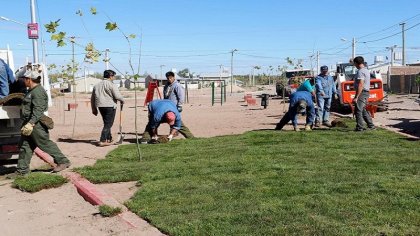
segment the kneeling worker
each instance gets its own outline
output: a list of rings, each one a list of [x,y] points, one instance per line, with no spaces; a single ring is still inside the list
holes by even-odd
[[[290,101],[289,108],[288,112],[284,115],[280,121],[276,126],[275,130],[281,130],[291,119],[295,131],[299,131],[297,126],[297,122],[298,114],[302,114],[306,113],[306,121],[305,130],[309,131],[312,129],[313,121],[314,123],[315,113],[314,104],[312,100],[312,94],[306,91],[297,91],[290,96]]]
[[[151,143],[156,143],[158,139],[158,128],[161,123],[168,123],[170,126],[170,132],[168,136],[168,140],[171,141],[173,137],[176,133],[181,127],[181,116],[176,106],[172,101],[168,100],[155,100],[150,102],[148,106],[149,118],[148,123],[143,134],[141,141],[141,143],[147,143],[151,139]]]

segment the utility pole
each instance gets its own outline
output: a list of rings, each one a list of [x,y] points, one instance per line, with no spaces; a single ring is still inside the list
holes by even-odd
[[[353,60],[356,56],[356,40],[353,36],[352,45],[352,58]]]
[[[36,39],[32,39],[33,51],[33,62],[34,64],[38,63],[38,40]],[[31,18],[31,23],[36,23],[35,6],[35,0],[30,0]]]
[[[319,73],[320,67],[320,62],[319,64],[320,60],[320,53],[321,52],[317,51],[317,71],[316,69],[317,73],[318,76],[320,72]]]
[[[165,65],[160,65],[160,70],[161,74],[160,78],[163,79],[163,67],[165,67]]]
[[[400,23],[400,24],[402,27],[402,65],[405,66],[405,23]]]
[[[222,79],[223,65],[221,64],[219,66],[220,68],[219,73],[220,71],[219,77],[220,82]]]
[[[234,52],[238,51],[237,49],[233,49],[231,52],[231,96],[233,92],[233,58]]]
[[[106,48],[105,51],[105,66],[106,70],[109,70],[109,52],[110,52],[109,48]]]

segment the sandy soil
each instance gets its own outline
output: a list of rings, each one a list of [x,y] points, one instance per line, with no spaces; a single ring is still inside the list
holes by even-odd
[[[142,233],[135,229],[130,229],[116,218],[103,218],[97,215],[98,209],[84,201],[76,192],[72,185],[68,184],[56,189],[46,190],[33,194],[24,193],[11,188],[10,184],[0,181],[0,221],[2,225],[1,235],[103,235],[138,235]],[[285,108],[280,100],[271,100],[266,110],[259,105],[261,99],[257,99],[257,106],[247,106],[243,99],[244,93],[238,92],[239,88],[235,88],[235,92],[227,95],[227,103],[211,105],[211,91],[208,89],[189,91],[189,103],[184,106],[183,118],[185,123],[197,137],[209,137],[223,135],[239,134],[251,130],[272,129],[281,117]],[[77,98],[79,106],[77,110],[76,129],[72,138],[74,111],[65,111],[67,104],[74,101],[69,95],[55,99],[54,104],[50,109],[50,115],[54,118],[56,126],[51,133],[52,140],[62,140],[57,142],[62,151],[72,161],[72,167],[78,167],[94,164],[96,160],[104,158],[106,154],[118,146],[98,147],[96,145],[102,126],[101,118],[91,115],[89,100],[89,95],[79,94]],[[391,104],[389,112],[378,113],[374,121],[383,125],[388,125],[397,128],[404,124],[415,122],[419,123],[419,106],[408,98],[393,96],[389,102],[404,102]],[[123,114],[123,130],[126,134],[126,142],[134,139],[134,92],[123,92],[127,99]],[[105,190],[111,194],[119,201],[123,203],[136,191],[135,182],[121,184],[101,185]],[[143,105],[145,92],[140,92],[138,102],[138,131],[141,135],[147,121],[147,112]],[[117,139],[119,112],[113,128],[114,139]],[[35,168],[43,164],[38,158],[34,157],[31,167]],[[254,96],[266,92],[274,94],[274,88],[270,88],[264,91],[253,92]],[[163,124],[160,133],[165,134],[170,129]],[[416,121],[406,119],[418,119]],[[286,129],[292,128],[287,125]]]

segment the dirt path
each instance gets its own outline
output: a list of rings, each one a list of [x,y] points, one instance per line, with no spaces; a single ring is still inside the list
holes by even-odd
[[[98,209],[84,201],[77,193],[71,184],[67,184],[57,189],[45,190],[34,194],[24,193],[11,188],[10,184],[0,185],[0,222],[2,222],[2,235],[140,235],[141,231],[130,228],[122,223],[116,218],[103,218],[97,215]],[[283,113],[283,107],[280,100],[270,100],[270,104],[267,109],[262,109],[257,98],[257,106],[247,106],[243,101],[243,93],[227,94],[227,104],[211,106],[210,89],[197,91],[190,91],[190,102],[184,106],[183,118],[185,123],[197,137],[209,137],[223,135],[239,134],[250,130],[267,129],[273,129]],[[51,133],[53,140],[63,140],[58,142],[59,146],[72,162],[72,168],[95,164],[96,160],[103,158],[109,151],[113,150],[116,146],[98,148],[95,144],[98,139],[102,125],[101,118],[93,116],[90,111],[89,96],[80,94],[78,97],[79,103],[75,133],[72,139],[73,111],[64,111],[66,103],[72,102],[71,97],[55,99],[54,106],[50,108],[50,114],[56,122],[56,127]],[[420,108],[415,102],[412,107],[409,99],[395,97],[395,101],[403,100],[403,106],[395,104],[388,113],[378,113],[374,121],[383,125],[397,126],[407,121],[398,119],[417,119],[417,124],[420,112],[410,110]],[[130,133],[125,136],[127,140],[134,139],[134,107],[133,92],[123,93],[128,97],[124,110],[123,132]],[[102,185],[103,188],[121,202],[127,200],[136,190],[135,183],[125,183],[123,184]],[[147,121],[147,113],[145,107],[139,107],[138,130],[141,134]],[[32,166],[36,167],[44,164],[34,156]],[[118,112],[113,129],[115,140],[118,126]],[[169,130],[164,124],[159,133],[164,134]],[[144,91],[139,96],[140,105],[143,105]],[[274,94],[273,87],[268,93]],[[396,108],[402,108],[408,110],[400,110]],[[290,125],[284,128],[291,129]],[[390,101],[394,101],[392,97]]]

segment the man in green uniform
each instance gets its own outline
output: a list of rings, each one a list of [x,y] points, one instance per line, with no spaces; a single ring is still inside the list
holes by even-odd
[[[27,175],[30,171],[30,162],[35,148],[38,147],[43,151],[49,154],[57,165],[53,170],[53,172],[58,172],[70,167],[70,162],[63,154],[58,147],[49,137],[49,132],[45,122],[40,121],[44,114],[48,108],[48,97],[46,92],[40,84],[41,80],[41,74],[37,71],[27,70],[23,77],[26,86],[29,90],[22,103],[21,116],[23,123],[21,140],[21,144],[16,174],[21,175]]]

